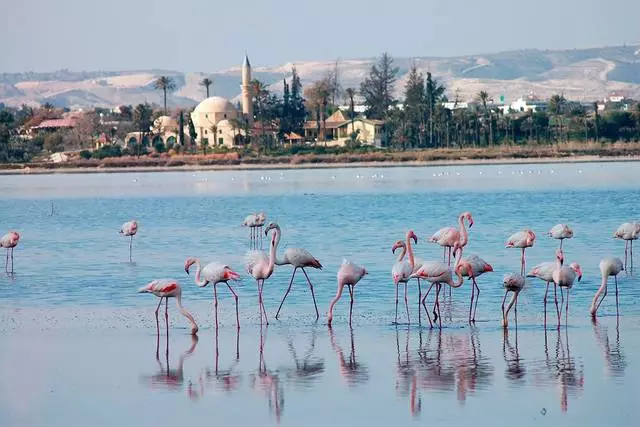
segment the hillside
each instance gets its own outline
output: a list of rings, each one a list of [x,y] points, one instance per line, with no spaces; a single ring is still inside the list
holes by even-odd
[[[601,99],[613,91],[621,91],[631,98],[640,99],[640,46],[609,47],[555,51],[544,50],[525,50],[447,58],[395,58],[400,71],[396,89],[400,95],[412,60],[424,72],[429,71],[447,85],[449,97],[453,98],[456,92],[462,101],[473,99],[481,89],[496,97],[503,94],[508,102],[531,92],[543,99],[561,91],[568,99],[579,100]],[[0,73],[0,102],[11,105],[51,103],[57,106],[76,108],[98,106],[111,107],[122,104],[134,104],[145,102],[161,104],[162,94],[153,88],[153,80],[160,75],[172,76],[178,89],[168,97],[170,106],[192,106],[204,97],[204,90],[198,83],[205,75],[214,79],[213,94],[236,99],[240,91],[240,67],[208,73],[186,73],[164,70],[146,70],[111,72],[78,72],[63,70],[51,73]],[[358,87],[375,59],[341,60],[341,80],[343,87]],[[254,67],[253,76],[270,84],[273,91],[281,91],[283,76],[289,74],[292,63],[274,67]],[[333,67],[333,61],[295,63],[304,84],[320,79]]]

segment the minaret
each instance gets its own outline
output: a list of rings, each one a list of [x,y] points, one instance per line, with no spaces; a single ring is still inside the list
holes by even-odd
[[[245,56],[242,68],[242,83],[241,87],[242,91],[242,110],[243,114],[248,120],[250,124],[253,122],[252,96],[251,93],[251,66],[247,55],[245,53]]]

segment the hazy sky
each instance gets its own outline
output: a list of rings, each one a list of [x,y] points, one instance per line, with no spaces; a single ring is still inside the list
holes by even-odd
[[[64,68],[75,70],[118,70],[159,68],[183,71],[214,71],[240,64],[246,49],[254,65],[276,65],[290,61],[372,57],[386,50],[395,56],[452,56],[527,48],[553,49],[639,43],[640,39],[640,0],[327,0],[317,1],[295,0],[154,0],[0,0],[0,71],[49,71]]]

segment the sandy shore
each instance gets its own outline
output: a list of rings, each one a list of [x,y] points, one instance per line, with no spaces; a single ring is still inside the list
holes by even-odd
[[[324,163],[276,164],[250,164],[228,165],[187,165],[167,167],[153,166],[113,167],[68,167],[70,168],[60,167],[53,169],[27,167],[20,169],[14,169],[0,170],[0,175],[33,174],[67,174],[106,173],[124,173],[204,171],[245,170],[275,170],[300,169],[362,168],[417,167],[442,166],[477,165],[542,164],[571,163],[611,162],[629,162],[640,161],[640,156],[621,156],[603,157],[595,155],[585,155],[583,156],[561,157],[515,158],[487,159],[472,159],[395,162],[397,161],[379,162]]]

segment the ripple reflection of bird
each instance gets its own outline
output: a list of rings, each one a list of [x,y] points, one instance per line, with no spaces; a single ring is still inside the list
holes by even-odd
[[[169,363],[169,349],[168,332],[166,336],[165,361],[165,365],[161,362],[159,354],[160,340],[160,335],[158,332],[157,336],[156,355],[156,359],[159,369],[157,373],[152,375],[145,375],[141,377],[141,381],[148,384],[153,389],[165,389],[173,391],[177,391],[181,390],[184,383],[184,362],[194,351],[198,342],[198,335],[191,335],[191,345],[180,357],[176,368],[171,369]],[[191,395],[191,386],[186,392],[191,397],[198,397]]]
[[[226,393],[230,393],[238,389],[238,387],[241,381],[241,376],[233,371],[234,369],[240,361],[239,346],[239,329],[235,330],[236,339],[235,358],[234,360],[227,369],[220,369],[219,364],[219,344],[218,327],[215,330],[215,366],[213,370],[208,367],[206,367],[201,375],[203,378],[205,384],[209,384],[214,383],[218,389]]]
[[[419,331],[420,342],[418,351],[419,359],[420,387],[427,390],[448,391],[454,390],[455,386],[455,371],[452,364],[443,364],[442,359],[443,350],[442,335],[442,330],[429,330],[426,342],[423,345],[422,330]],[[435,343],[432,348],[432,342],[435,336]]]
[[[421,410],[421,397],[417,388],[417,382],[418,378],[417,371],[414,365],[414,361],[410,356],[409,344],[410,332],[410,328],[407,326],[405,345],[402,354],[400,348],[399,330],[396,325],[397,364],[396,375],[396,394],[401,397],[409,397],[410,411],[413,416],[418,416]]]
[[[279,424],[284,408],[284,394],[283,387],[277,372],[267,369],[264,357],[264,348],[266,344],[266,337],[267,327],[260,326],[260,333],[259,358],[259,366],[257,372],[251,375],[251,385],[253,389],[259,391],[267,397],[270,411],[275,413],[277,423]]]
[[[294,367],[285,368],[287,378],[293,379],[294,384],[299,385],[305,388],[310,388],[321,376],[325,369],[325,363],[323,358],[315,358],[314,355],[317,331],[314,327],[311,334],[310,344],[308,349],[301,360],[298,357],[292,337],[288,339],[288,347],[294,363]]]
[[[619,317],[616,316],[616,328],[615,342],[612,347],[607,328],[602,322],[603,321],[598,322],[595,317],[592,320],[593,329],[596,340],[603,354],[607,375],[614,377],[623,377],[625,369],[627,365],[624,354],[622,350],[622,346],[620,338]]]
[[[351,350],[347,360],[342,349],[336,342],[334,333],[332,327],[328,327],[329,331],[331,347],[336,353],[338,357],[339,373],[346,382],[348,386],[352,387],[367,382],[369,379],[368,367],[362,363],[357,361],[353,328],[349,325],[350,333]]]
[[[509,339],[509,330],[504,328],[503,335],[503,357],[507,366],[505,373],[505,377],[510,381],[520,385],[524,384],[524,379],[526,374],[526,370],[522,359],[519,354],[518,345],[518,330],[516,325],[515,332],[515,348],[511,343]]]
[[[560,405],[562,412],[567,412],[568,408],[568,398],[569,392],[578,391],[582,390],[584,386],[584,372],[582,364],[577,368],[575,359],[571,356],[567,330],[565,326],[565,335],[566,347],[562,340],[562,331],[557,331],[557,337],[555,353],[555,358],[552,360],[549,354],[547,342],[547,332],[545,329],[545,360],[547,368],[551,378],[556,384],[560,390]]]
[[[468,341],[460,339],[461,337],[454,337],[459,339],[452,351],[456,356],[456,371],[457,375],[456,382],[458,400],[460,404],[464,404],[468,393],[472,393],[479,389],[485,388],[492,383],[494,369],[487,357],[482,354],[480,343],[479,334],[477,328],[471,328]]]

